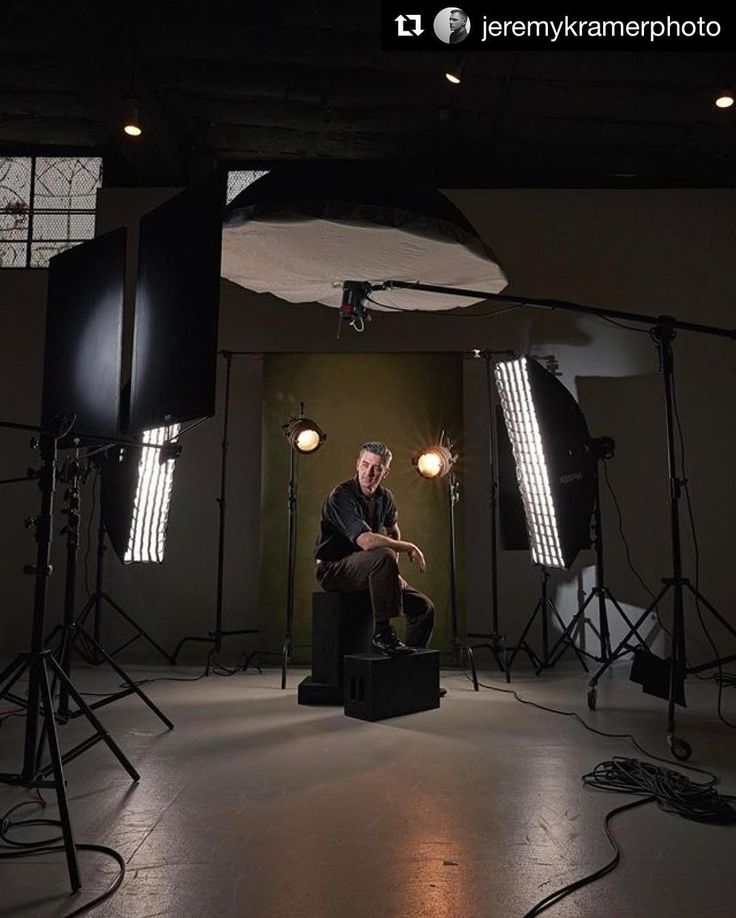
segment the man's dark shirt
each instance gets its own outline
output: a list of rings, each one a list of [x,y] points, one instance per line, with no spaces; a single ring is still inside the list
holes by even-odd
[[[463,41],[468,36],[467,30],[464,25],[461,29],[454,32],[450,32],[449,39],[449,44],[459,43]]]
[[[330,493],[322,508],[320,530],[314,549],[314,558],[324,561],[337,561],[360,549],[355,540],[364,532],[379,532],[383,528],[390,528],[396,524],[398,515],[392,493],[380,485],[370,499],[361,492],[357,476],[340,484]]]

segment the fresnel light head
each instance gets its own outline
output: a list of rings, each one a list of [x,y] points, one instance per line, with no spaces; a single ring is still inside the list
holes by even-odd
[[[317,451],[326,439],[326,435],[313,420],[303,417],[291,418],[286,424],[282,425],[282,430],[292,449],[301,454],[309,454]]]
[[[445,477],[452,469],[457,459],[457,455],[453,454],[450,442],[443,443],[441,438],[441,443],[423,450],[411,460],[421,477],[432,479]]]

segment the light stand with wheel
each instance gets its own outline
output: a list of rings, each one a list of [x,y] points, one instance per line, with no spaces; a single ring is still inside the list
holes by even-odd
[[[672,576],[662,578],[663,588],[632,626],[612,654],[610,659],[594,675],[589,683],[588,704],[595,709],[597,698],[596,686],[600,678],[613,662],[631,649],[628,643],[637,630],[669,591],[673,590],[673,609],[667,726],[667,739],[674,757],[683,760],[689,759],[692,751],[689,743],[676,735],[675,704],[685,676],[736,660],[736,655],[710,661],[694,667],[688,667],[685,646],[684,615],[684,590],[687,589],[697,602],[701,603],[732,636],[736,638],[736,631],[692,584],[689,579],[683,576],[681,546],[679,506],[685,481],[677,465],[674,431],[674,369],[672,343],[677,328],[728,337],[736,338],[736,331],[679,322],[671,317],[664,316],[659,318],[651,333],[657,344],[663,381],[665,404],[666,438],[670,489],[670,533],[672,560]]]
[[[663,588],[640,617],[612,655],[613,660],[627,651],[627,641],[670,589],[673,593],[673,624],[672,651],[669,668],[669,698],[667,724],[667,739],[673,754],[680,759],[688,759],[692,750],[687,742],[676,735],[675,713],[674,709],[678,686],[687,672],[695,673],[736,660],[736,654],[687,669],[685,649],[683,592],[685,588],[736,638],[736,631],[682,574],[679,509],[684,480],[677,466],[674,442],[674,403],[672,343],[677,329],[736,340],[736,330],[696,323],[679,321],[670,316],[655,316],[617,310],[601,309],[554,299],[526,298],[470,289],[392,280],[380,282],[364,284],[367,290],[364,297],[373,292],[393,287],[456,296],[569,312],[648,325],[658,348],[665,396],[666,438],[670,492],[670,536],[672,555],[672,577],[662,578]],[[591,679],[590,688],[594,689],[603,671],[609,667],[609,661]]]

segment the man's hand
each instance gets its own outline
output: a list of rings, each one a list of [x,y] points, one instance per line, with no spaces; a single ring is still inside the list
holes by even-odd
[[[400,575],[399,576],[399,584],[401,589],[403,590],[407,588],[408,584],[406,580]]]
[[[423,553],[417,546],[410,542],[411,547],[407,552],[410,561],[416,565],[421,573],[425,573],[427,568],[426,562]]]

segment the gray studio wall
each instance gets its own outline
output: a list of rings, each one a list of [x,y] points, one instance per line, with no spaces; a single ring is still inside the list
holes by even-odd
[[[222,282],[220,347],[255,353],[233,360],[225,595],[225,627],[254,627],[258,620],[258,593],[262,372],[261,352],[328,352],[469,351],[473,346],[556,357],[564,381],[583,405],[593,435],[612,435],[619,445],[608,472],[620,502],[632,557],[651,590],[669,573],[668,508],[662,401],[656,354],[648,335],[560,312],[519,309],[491,318],[463,319],[377,314],[364,335],[346,334],[335,341],[335,311],[315,305],[291,305]],[[512,281],[509,291],[652,314],[668,313],[693,321],[733,327],[736,281],[730,267],[736,232],[734,191],[680,190],[649,191],[469,190],[449,194],[498,254]],[[123,568],[110,557],[107,586],[114,597],[169,649],[184,635],[204,635],[214,625],[223,368],[220,363],[218,417],[189,434],[178,470],[170,523],[168,560],[161,568]],[[709,600],[732,622],[730,537],[736,521],[730,465],[734,447],[733,393],[735,368],[732,342],[682,332],[675,342],[678,406],[686,443],[688,480],[698,532],[700,585]],[[483,630],[489,622],[487,424],[484,363],[467,357],[463,362],[465,564],[468,627]],[[3,316],[0,418],[27,421],[38,415],[46,272],[0,271],[0,306]],[[32,558],[32,540],[22,531],[22,518],[37,509],[34,484],[4,486],[0,537],[2,597],[0,652],[11,653],[27,641],[32,591],[19,566]],[[539,578],[523,553],[502,553],[499,566],[502,628],[513,641],[536,603]],[[606,491],[603,500],[609,583],[624,608],[640,609],[648,603],[647,593],[627,566],[612,500]],[[170,194],[168,190],[127,191],[108,189],[100,194],[100,230],[131,220]],[[589,585],[591,554],[584,553],[570,573],[553,575],[554,591],[564,620],[573,613],[581,584]],[[0,430],[4,458],[0,478],[22,472],[31,460],[23,435]],[[692,611],[688,612],[689,654],[696,661],[710,655]],[[62,577],[52,576],[50,618],[59,616]],[[684,532],[685,570],[694,577],[693,544]],[[138,658],[157,658],[140,641],[125,653]],[[104,618],[110,644],[120,633],[113,615]],[[253,645],[247,638],[227,643],[230,655]],[[189,659],[202,659],[204,645],[188,644]],[[734,651],[717,626],[712,629],[719,646]],[[462,309],[462,315],[492,312],[491,306]],[[62,543],[54,545],[57,571],[63,566]],[[613,635],[622,633],[614,616]]]

